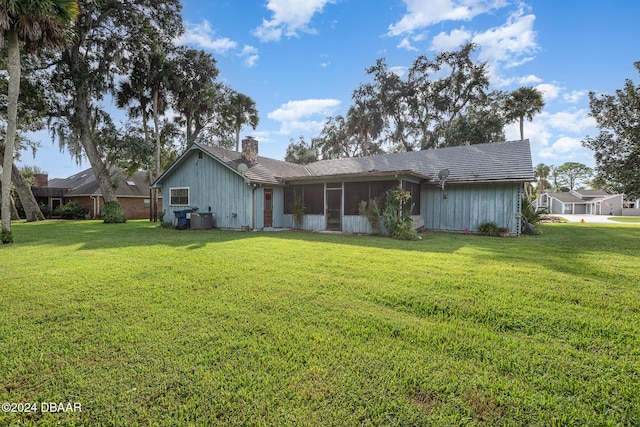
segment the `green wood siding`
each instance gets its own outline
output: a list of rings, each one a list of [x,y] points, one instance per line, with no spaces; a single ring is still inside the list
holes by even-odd
[[[445,190],[447,196],[446,200],[439,186],[423,186],[421,197],[421,213],[424,220],[424,225],[427,229],[443,231],[462,231],[466,228],[470,231],[477,231],[479,225],[485,222],[494,222],[500,227],[508,227],[512,234],[520,234],[520,222],[516,215],[519,211],[522,188],[522,183],[498,183],[494,184],[478,184],[446,185]]]
[[[198,151],[192,151],[184,160],[166,179],[163,184],[163,194],[169,194],[170,188],[181,187],[188,187],[190,195],[189,205],[198,207],[198,212],[208,212],[210,207],[214,214],[217,228],[240,229],[242,225],[252,226],[252,203],[253,189],[238,174],[207,156],[198,159]],[[174,212],[187,208],[183,206],[170,206],[170,197],[163,197],[163,208],[166,212],[165,221],[174,221],[175,217]]]

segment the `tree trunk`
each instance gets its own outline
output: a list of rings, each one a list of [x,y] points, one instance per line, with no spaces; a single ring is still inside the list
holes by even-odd
[[[14,162],[12,165],[12,181],[25,212],[26,218],[28,222],[36,221],[45,219],[40,209],[31,189],[31,186],[28,181],[24,178],[15,164]],[[4,153],[0,151],[0,163],[4,163]]]
[[[7,38],[8,66],[9,77],[8,94],[7,128],[3,164],[3,176],[1,190],[1,216],[2,238],[2,243],[11,243],[11,219],[10,202],[11,178],[15,141],[17,129],[17,117],[18,101],[20,86],[20,57],[18,35],[16,31],[10,31]]]
[[[92,138],[92,120],[89,113],[89,100],[85,91],[81,89],[78,94],[75,101],[82,128],[79,138],[81,144],[92,168],[92,170],[99,184],[104,202],[117,202],[115,189],[118,187],[112,183],[109,170],[102,158],[97,147]]]
[[[153,95],[153,114],[155,137],[155,146],[156,150],[155,157],[155,169],[153,175],[153,183],[159,177],[161,164],[161,138],[159,130],[158,114],[159,92],[158,90],[154,90]],[[158,222],[158,190],[154,188],[152,191],[152,199],[151,203],[152,209],[152,218],[153,222]]]
[[[11,219],[14,220],[19,220],[19,214],[16,207],[14,199],[11,196],[10,200],[11,208]]]
[[[14,163],[12,166],[12,180],[19,198],[24,209],[27,222],[31,222],[35,221],[44,220],[45,218],[40,209],[32,191],[31,186]]]
[[[235,134],[236,144],[236,152],[240,152],[240,128],[236,128],[235,130],[236,136]]]
[[[520,117],[520,124],[519,122],[520,128],[520,134],[521,140],[524,140],[523,127],[524,121],[524,117]]]

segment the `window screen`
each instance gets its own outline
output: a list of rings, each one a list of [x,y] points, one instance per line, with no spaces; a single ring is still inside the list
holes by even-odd
[[[189,188],[170,188],[170,205],[189,205]]]

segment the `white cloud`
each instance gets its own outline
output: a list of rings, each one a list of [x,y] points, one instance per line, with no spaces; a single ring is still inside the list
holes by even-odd
[[[341,101],[334,99],[308,99],[306,100],[300,100],[290,101],[285,104],[281,105],[281,107],[269,113],[267,117],[280,121],[291,121],[317,114],[329,115],[340,105]]]
[[[259,58],[258,51],[255,47],[249,45],[245,45],[242,50],[242,51],[237,55],[245,59],[243,62],[247,68],[251,68],[255,65]]]
[[[263,42],[277,41],[284,35],[289,37],[293,36],[297,36],[299,32],[314,33],[315,31],[308,26],[314,15],[322,12],[325,5],[335,0],[307,0],[303,1],[295,0],[269,0],[266,6],[272,13],[272,20],[263,19],[262,24],[254,30],[254,35]]]
[[[210,50],[217,54],[223,55],[235,51],[235,55],[243,59],[244,65],[248,68],[254,67],[259,58],[258,51],[255,47],[248,45],[244,45],[238,52],[238,43],[226,37],[217,37],[209,21],[204,20],[199,24],[189,23],[185,24],[187,28],[184,34],[177,40],[177,44],[186,45],[194,45],[206,50]]]
[[[411,45],[411,43],[408,37],[404,37],[397,46],[399,48],[411,51],[418,51],[416,50],[418,49]]]
[[[490,29],[482,33],[475,34],[472,41],[480,46],[479,58],[481,60],[507,68],[518,66],[533,59],[532,55],[538,50],[538,46],[536,42],[536,34],[533,29],[533,25],[535,21],[535,15],[531,14],[525,15],[523,9],[519,10],[511,14],[508,20],[504,25]]]
[[[559,138],[551,147],[551,150],[557,153],[568,153],[582,148],[581,140],[576,138],[566,137],[567,136]]]
[[[541,92],[546,103],[559,97],[559,95],[563,88],[553,84],[543,83],[536,86],[536,89]]]
[[[187,23],[187,27],[185,33],[178,39],[178,44],[187,44],[196,45],[202,48],[207,49],[219,54],[224,54],[231,50],[235,49],[238,46],[236,42],[224,37],[215,37],[215,31],[213,30],[209,21],[205,20],[200,24],[191,24]]]
[[[518,83],[522,85],[528,85],[536,83],[541,83],[542,79],[534,75],[530,75],[522,77],[518,78]]]
[[[596,130],[595,120],[588,116],[588,110],[584,109],[560,111],[551,113],[545,111],[533,117],[533,122],[524,121],[524,136],[531,141],[532,153],[534,157],[534,162],[542,161],[546,163],[559,165],[569,161],[577,161],[588,165],[593,163],[593,156],[589,149],[583,147],[581,142],[585,135],[592,133]],[[505,133],[508,140],[519,139],[519,123],[513,123],[505,128]]]
[[[503,7],[508,3],[504,0],[404,0],[407,12],[398,22],[389,26],[389,35],[396,36],[414,32],[415,31],[443,21],[468,21],[478,15]]]
[[[554,129],[563,132],[568,132],[581,135],[586,135],[593,129],[597,127],[597,124],[594,118],[589,116],[589,112],[585,109],[581,109],[576,111],[562,111],[548,116],[546,120],[547,124]]]
[[[450,51],[455,49],[461,45],[472,39],[472,33],[463,28],[461,29],[456,29],[447,34],[447,33],[442,32],[437,35],[433,37],[432,42],[431,49],[437,51]]]
[[[565,102],[570,103],[578,103],[587,93],[587,91],[581,91],[573,90],[572,92],[563,94],[562,98]]]

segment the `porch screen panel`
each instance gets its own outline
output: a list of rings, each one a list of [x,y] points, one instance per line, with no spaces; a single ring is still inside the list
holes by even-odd
[[[305,209],[305,214],[324,214],[324,184],[306,184],[303,188],[303,197]]]
[[[284,214],[293,214],[293,208],[294,198],[296,194],[302,197],[302,185],[293,185],[288,187],[285,187],[284,192]]]
[[[390,181],[374,181],[370,182],[370,198],[374,198],[377,200],[379,208],[382,209],[386,203],[386,192],[393,189],[397,188],[398,183],[394,180]]]
[[[361,201],[369,202],[370,198],[370,182],[346,182],[344,185],[344,215],[359,215],[359,205]]]
[[[408,191],[411,197],[410,201],[403,206],[403,210],[409,209],[413,203],[413,208],[410,213],[413,215],[420,215],[420,185],[409,181],[403,181],[403,190]]]

